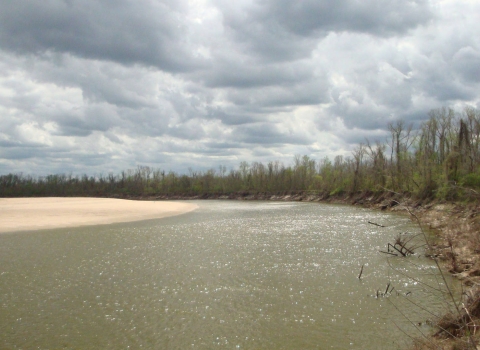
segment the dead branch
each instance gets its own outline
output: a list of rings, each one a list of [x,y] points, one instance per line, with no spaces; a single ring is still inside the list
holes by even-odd
[[[398,256],[398,254],[390,252],[387,252],[379,250],[379,252],[386,254],[393,255],[394,256]]]
[[[363,273],[364,263],[361,267],[360,273],[358,277],[358,279],[361,279],[362,273]]]
[[[369,221],[368,222],[368,223],[379,227],[386,227],[383,225],[379,224]]]

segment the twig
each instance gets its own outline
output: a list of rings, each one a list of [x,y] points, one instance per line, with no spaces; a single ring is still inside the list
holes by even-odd
[[[445,293],[449,295],[454,296],[447,289],[447,291],[440,289],[442,288],[437,288],[426,283],[417,278],[411,276],[403,271],[392,266],[389,260],[387,258],[387,262],[390,268],[400,274],[418,283],[423,285],[432,290],[434,290],[441,293]]]
[[[447,282],[446,278],[440,265],[437,258],[433,259],[436,265],[445,286],[448,294],[456,310],[458,315],[461,316],[461,312],[458,304],[456,301],[452,291]],[[418,225],[425,241],[429,250],[433,250],[425,232],[422,227],[420,220],[410,209],[408,206],[404,206],[410,215],[414,218]]]
[[[406,243],[401,242],[399,245],[401,246],[403,252],[403,249],[408,253],[412,255],[415,253],[410,249],[405,246]]]
[[[427,341],[431,342],[431,340],[422,332],[418,326],[403,313],[393,302],[388,299],[387,299],[400,314],[409,322],[413,325],[416,329]]]
[[[473,325],[473,333],[475,336],[477,325],[475,323],[475,322],[472,318],[468,310],[464,304],[463,302],[462,304],[462,308],[463,308],[470,319],[470,320]]]
[[[414,301],[409,298],[405,298],[403,299],[409,302],[420,309],[428,313],[432,316],[437,319],[440,319],[440,317],[434,313],[432,312],[428,309],[419,304],[414,302]]]
[[[406,257],[406,253],[404,253],[401,249],[400,251],[397,247],[396,249],[396,246],[389,243],[388,244],[387,246],[388,248],[391,247],[398,251],[403,257]]]
[[[393,255],[393,256],[397,256],[399,255],[391,252],[387,252],[379,250],[379,252],[386,254]]]
[[[380,188],[388,192],[393,193],[399,195],[401,195],[401,193],[396,192],[390,189],[388,189],[384,187],[380,186]],[[396,202],[399,204],[398,201],[393,200]]]
[[[360,273],[358,277],[358,279],[361,279],[362,273],[363,273],[364,263],[361,267]]]
[[[383,225],[379,224],[369,221],[368,222],[368,223],[379,227],[386,227]]]

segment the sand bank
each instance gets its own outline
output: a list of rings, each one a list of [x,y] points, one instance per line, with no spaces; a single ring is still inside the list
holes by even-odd
[[[87,225],[109,224],[113,223],[137,221],[178,215],[197,209],[198,205],[187,203],[156,201],[137,201],[116,199],[94,198],[0,198],[0,232],[8,232],[66,227],[75,227]]]

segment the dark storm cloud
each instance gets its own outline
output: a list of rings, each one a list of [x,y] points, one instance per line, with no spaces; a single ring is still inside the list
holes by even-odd
[[[193,119],[185,123],[181,123],[173,125],[169,128],[168,133],[170,135],[181,139],[196,140],[200,139],[206,136],[205,130],[202,127],[198,120]]]
[[[454,55],[453,59],[453,63],[456,73],[458,74],[466,81],[472,82],[476,83],[480,81],[480,52],[478,49],[476,50],[470,46],[461,49]]]
[[[100,103],[105,102],[115,106],[133,109],[155,106],[155,102],[150,99],[155,86],[148,74],[139,75],[140,69],[110,62],[105,62],[93,60],[83,60],[70,55],[65,55],[46,53],[36,57],[34,61],[26,59],[23,64],[35,79],[42,82],[51,82],[60,87],[81,89],[82,96],[86,103]]]
[[[376,36],[385,37],[403,34],[416,27],[429,21],[433,16],[429,2],[425,0],[406,1],[402,0],[369,0],[365,1],[345,0],[336,1],[324,0],[291,1],[285,0],[264,0],[255,2],[249,7],[233,9],[223,4],[224,26],[230,29],[231,35],[240,43],[240,47],[251,52],[253,56],[261,57],[270,61],[289,61],[310,56],[311,52],[317,44],[319,38],[323,38],[330,32],[345,32],[366,33]]]
[[[246,124],[252,123],[253,122],[258,121],[258,117],[243,113],[236,108],[221,108],[216,106],[214,107],[208,107],[208,115],[207,113],[208,118],[213,119],[221,120],[224,125],[231,126]]]
[[[35,0],[22,0],[18,1],[2,1],[0,7],[0,46],[5,50],[10,50],[19,54],[37,54],[50,51],[70,54],[85,58],[107,60],[127,64],[137,63],[170,71],[178,71],[192,68],[196,64],[184,39],[186,35],[182,20],[185,2],[176,0],[159,2],[119,0],[98,1],[84,0],[49,0],[40,2]]]
[[[133,135],[140,136],[144,135],[153,136],[159,136],[164,135],[167,131],[170,119],[170,117],[166,111],[159,107],[160,108],[146,108],[139,111],[137,110],[124,109],[119,112],[119,117],[121,121],[115,125],[115,126],[123,129]]]
[[[256,59],[261,58],[267,61],[278,62],[292,61],[306,57],[308,57],[315,43],[311,38],[303,38],[288,32],[273,20],[272,23],[264,22],[259,18],[249,16],[235,17],[226,13],[224,24],[228,31],[227,31],[238,43],[238,50],[241,52],[248,52]]]
[[[20,142],[16,142],[12,140],[0,140],[0,147],[5,148],[15,147],[16,146],[21,145],[21,143]]]
[[[88,122],[75,117],[65,116],[67,117],[58,124],[59,128],[59,131],[52,133],[56,135],[67,136],[81,136],[81,137],[90,135],[94,128],[92,125],[88,124]]]
[[[269,123],[259,123],[255,124],[238,126],[235,130],[235,140],[248,144],[272,145],[289,144],[295,144],[306,145],[312,141],[303,135],[296,134],[293,130],[282,130],[277,125]]]
[[[206,142],[204,145],[208,148],[218,150],[231,149],[235,149],[242,148],[242,145],[232,142]]]
[[[413,62],[415,74],[412,75],[412,83],[416,91],[420,91],[425,95],[429,96],[440,104],[448,105],[460,100],[471,100],[478,97],[478,89],[480,82],[474,76],[480,76],[478,72],[478,67],[474,63],[480,63],[480,57],[476,59],[471,50],[465,57],[461,54],[466,51],[460,51],[459,55],[453,58],[436,53],[429,57],[422,57]]]
[[[39,146],[31,147],[26,147],[23,145],[19,147],[12,147],[7,150],[0,150],[0,158],[12,160],[23,160],[35,158],[39,157],[43,157],[50,152],[45,152],[45,149],[39,148]]]
[[[311,74],[311,70],[303,65],[293,63],[283,64],[262,64],[252,61],[242,62],[238,60],[234,60],[227,62],[218,61],[214,70],[206,72],[203,76],[199,74],[199,78],[203,80],[208,87],[222,88],[223,87],[231,87],[241,89],[270,86],[280,84],[292,84],[304,80]]]
[[[355,128],[349,130],[342,135],[342,141],[346,142],[351,145],[352,148],[360,144],[366,144],[368,139],[369,144],[374,145],[376,141],[383,143],[388,138],[389,134],[387,131],[381,129],[371,130],[359,129]]]
[[[105,132],[119,124],[119,119],[117,113],[108,105],[104,104],[102,105],[89,105],[83,112],[76,114],[65,114],[56,116],[52,116],[52,121],[55,121],[58,127],[58,131],[53,134],[56,134],[66,136],[86,136],[95,131]]]
[[[292,83],[279,82],[275,85],[263,87],[256,87],[249,89],[229,89],[225,90],[228,100],[245,113],[256,114],[269,114],[291,109],[296,106],[316,105],[328,102],[328,81],[322,73],[314,77],[312,72],[310,76]]]
[[[266,0],[261,2],[256,14],[257,18],[263,20],[273,17],[273,21],[280,24],[290,32],[300,36],[310,36],[320,32],[328,32],[332,31],[339,32],[345,31],[367,33],[382,36],[387,36],[404,33],[429,20],[432,16],[429,0],[365,0],[361,1],[349,0],[339,0],[335,1],[323,0],[290,1],[286,0]]]

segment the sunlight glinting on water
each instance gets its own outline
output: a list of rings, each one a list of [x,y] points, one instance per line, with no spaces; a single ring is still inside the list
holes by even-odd
[[[6,335],[2,345],[14,348],[88,347],[94,349],[138,348],[199,349],[221,348],[244,349],[262,348],[287,349],[297,348],[308,349],[396,349],[409,343],[397,326],[417,336],[411,328],[410,320],[420,324],[423,331],[428,333],[427,319],[432,317],[407,300],[427,306],[439,314],[445,311],[444,298],[415,279],[426,281],[433,286],[441,284],[435,266],[419,252],[408,258],[392,258],[378,252],[399,233],[419,231],[407,217],[382,213],[359,208],[308,203],[199,201],[200,210],[182,216],[145,222],[62,230],[56,230],[1,236],[1,258],[0,293],[2,309],[1,332]],[[387,297],[382,297],[389,282],[394,291]],[[382,228],[368,224],[369,220],[389,226]],[[364,269],[361,281],[357,278],[363,264]]]

